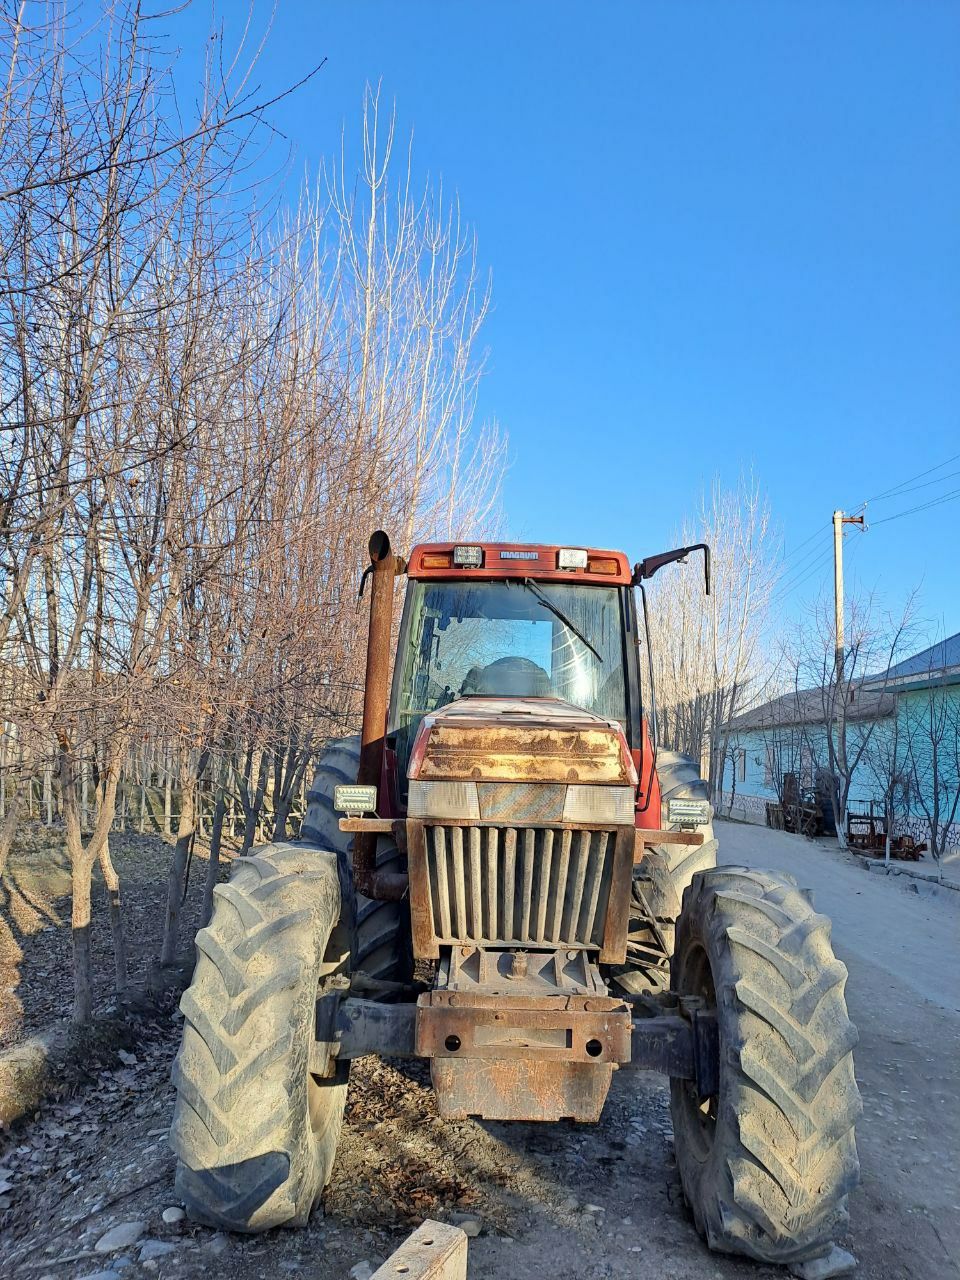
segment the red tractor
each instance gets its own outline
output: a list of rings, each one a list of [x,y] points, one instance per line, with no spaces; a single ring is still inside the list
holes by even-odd
[[[794,1265],[826,1253],[846,1220],[846,1197],[859,1176],[853,1128],[861,1107],[851,1062],[856,1033],[845,1012],[845,968],[832,954],[829,923],[788,877],[718,864],[709,795],[692,759],[657,747],[652,682],[644,678],[645,580],[665,565],[702,551],[709,592],[709,548],[685,547],[630,564],[622,553],[570,547],[503,544],[417,546],[404,563],[379,532],[370,541],[370,618],[362,734],[329,743],[318,765],[300,841],[266,846],[235,862],[229,883],[218,887],[212,923],[197,936],[197,966],[183,1001],[184,1035],[174,1074],[178,1095],[172,1133],[179,1191],[193,1218],[240,1232],[305,1223],[332,1174],[352,1058],[371,1053],[428,1058],[440,1113],[452,1118],[598,1121],[614,1071],[629,1065],[669,1074],[676,1155],[686,1200],[711,1248]],[[395,582],[408,578],[390,694]]]

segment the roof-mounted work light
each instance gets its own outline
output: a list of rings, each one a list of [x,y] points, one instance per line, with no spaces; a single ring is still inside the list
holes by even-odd
[[[461,545],[454,548],[453,557],[454,566],[460,568],[478,568],[483,566],[483,552],[480,546]]]
[[[587,568],[588,557],[586,549],[560,548],[557,555],[557,566],[559,570],[574,570]]]

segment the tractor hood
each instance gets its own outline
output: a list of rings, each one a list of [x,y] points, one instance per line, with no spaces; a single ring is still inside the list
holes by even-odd
[[[411,756],[409,774],[411,779],[603,784],[637,786],[635,768],[620,724],[556,698],[465,696],[423,718]]]

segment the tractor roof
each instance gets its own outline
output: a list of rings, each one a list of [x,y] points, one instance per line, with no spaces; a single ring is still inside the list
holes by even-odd
[[[530,578],[541,581],[586,582],[609,585],[630,585],[632,578],[631,567],[625,553],[600,549],[541,544],[525,544],[498,542],[470,543],[444,543],[417,544],[411,552],[408,563],[408,576],[417,579],[468,579],[487,580],[510,578]],[[578,558],[585,567],[569,567]]]

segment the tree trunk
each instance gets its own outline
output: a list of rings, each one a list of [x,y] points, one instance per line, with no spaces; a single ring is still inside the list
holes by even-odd
[[[728,817],[732,817],[735,802],[737,778],[737,768],[736,759],[732,759],[730,798],[727,811]],[[722,772],[719,790],[719,796],[721,803],[723,794],[722,783]]]
[[[74,986],[74,1001],[72,1020],[75,1024],[85,1026],[91,1022],[93,1010],[93,982],[91,940],[91,903],[92,861],[85,853],[73,860],[71,868],[72,912],[71,918]]]
[[[278,841],[288,840],[287,827],[291,805],[291,798],[282,795],[276,806],[273,840]]]
[[[146,831],[148,775],[148,764],[146,747],[141,750],[140,797],[139,833],[142,834]]]
[[[247,784],[241,789],[244,811],[244,835],[240,853],[241,858],[247,856],[256,839],[258,826],[262,812],[268,772],[266,754],[262,752],[256,754],[256,787],[252,802],[247,801],[249,778],[245,780]]]
[[[43,765],[43,799],[45,811],[45,825],[52,828],[54,817],[53,793],[52,776],[52,767],[49,763]]]
[[[4,875],[11,847],[18,828],[24,805],[24,788],[22,782],[17,787],[7,806],[6,813],[0,826],[0,876]]]
[[[885,837],[884,860],[886,864],[890,864],[891,856],[892,832],[893,818],[893,806],[888,795],[885,806]]]
[[[164,798],[163,821],[163,832],[166,836],[170,836],[172,832],[172,795],[171,762],[169,750],[164,751]]]
[[[128,967],[121,897],[120,879],[112,862],[108,841],[104,841],[99,854],[99,863],[108,895],[109,915],[115,963],[115,988],[118,995],[122,994],[128,986]]]
[[[177,839],[168,875],[168,893],[160,961],[161,965],[171,965],[175,962],[185,875],[193,831],[189,815],[192,804],[188,799],[186,787],[182,793],[182,807]]]
[[[206,765],[208,753],[202,752],[194,770],[190,769],[189,758],[185,755],[181,760],[180,775],[180,792],[181,800],[176,843],[168,874],[167,903],[160,961],[161,965],[167,966],[175,963],[178,942],[180,918],[185,891],[186,873],[195,831],[195,818],[198,782]]]
[[[93,867],[105,843],[115,815],[120,764],[128,745],[123,737],[113,742],[111,751],[105,754],[105,765],[98,797],[99,805],[95,827],[88,845],[83,847],[78,789],[78,772],[82,773],[83,763],[77,761],[68,742],[61,742],[57,782],[64,823],[66,846],[71,865],[72,908],[71,912],[74,988],[73,1022],[78,1025],[88,1025],[93,1015],[93,981],[91,955],[91,885]]]
[[[220,854],[224,822],[226,814],[226,796],[225,787],[221,786],[218,792],[212,823],[209,855],[204,884],[200,925],[204,928],[211,919],[213,907],[213,892],[219,877]]]
[[[85,757],[81,763],[81,809],[80,820],[82,829],[89,829],[90,824],[89,795],[89,763]]]

